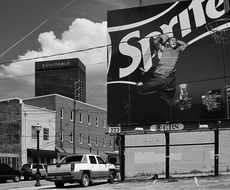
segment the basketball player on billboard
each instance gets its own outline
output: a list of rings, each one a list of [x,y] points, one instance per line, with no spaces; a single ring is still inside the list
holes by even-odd
[[[159,61],[156,67],[155,68],[153,67],[147,71],[145,69],[141,68],[140,69],[143,73],[144,74],[148,73],[147,78],[144,82],[138,82],[137,85],[137,90],[139,95],[145,95],[155,93],[157,92],[164,96],[168,102],[173,98],[175,93],[176,87],[175,76],[176,72],[176,68],[180,54],[180,53],[184,51],[188,45],[185,42],[178,40],[174,37],[170,37],[167,35],[163,34],[158,37],[154,39],[153,43],[154,47],[158,53],[158,57]]]

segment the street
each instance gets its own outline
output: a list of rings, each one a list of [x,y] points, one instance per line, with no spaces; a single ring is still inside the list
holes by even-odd
[[[162,179],[156,180],[145,180],[147,179],[139,180],[130,180],[123,182],[117,182],[113,184],[106,183],[105,181],[99,181],[95,182],[92,186],[87,187],[87,189],[95,190],[114,190],[119,189],[124,190],[122,189],[129,190],[127,189],[138,190],[146,190],[151,189],[162,190],[166,189],[175,190],[182,190],[186,189],[187,190],[193,189],[212,190],[210,189],[217,190],[225,190],[230,189],[230,176],[222,176],[218,177],[208,177],[186,178],[179,178],[175,181],[170,181]],[[48,182],[44,180],[41,180],[41,187],[34,187],[35,181],[21,181],[18,183],[13,182],[9,180],[8,182],[0,185],[0,189],[3,190],[15,189],[20,190],[46,189],[57,189],[53,183]],[[65,187],[60,189],[86,189],[82,187],[78,184],[65,184]]]

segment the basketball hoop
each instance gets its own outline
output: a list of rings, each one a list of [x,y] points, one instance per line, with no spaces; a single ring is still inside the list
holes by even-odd
[[[230,41],[230,18],[225,18],[221,19],[218,19],[212,22],[206,24],[206,29],[208,30],[215,40],[216,43],[219,44],[228,44]]]

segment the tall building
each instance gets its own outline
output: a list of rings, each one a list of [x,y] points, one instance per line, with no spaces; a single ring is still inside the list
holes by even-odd
[[[83,102],[86,102],[86,69],[83,63],[77,58],[73,59],[56,60],[37,62],[35,64],[35,96],[38,96],[52,94],[59,94],[70,98],[74,98],[74,84],[76,84],[76,99]]]

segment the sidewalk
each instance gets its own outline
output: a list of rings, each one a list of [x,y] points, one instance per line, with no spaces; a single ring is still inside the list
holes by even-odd
[[[169,176],[175,178],[180,179],[190,178],[199,177],[214,177],[214,174],[210,172],[208,173],[194,173],[178,174],[173,174]],[[125,181],[138,181],[149,180],[153,180],[154,178],[154,176],[135,176],[133,177],[127,177],[126,176]],[[220,172],[219,175],[219,177],[224,176],[229,176],[230,179],[230,172]],[[157,174],[159,180],[168,180],[166,179],[165,178],[165,174],[159,174],[159,175]]]

